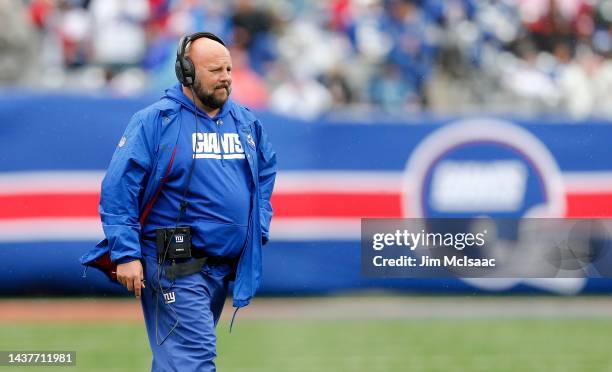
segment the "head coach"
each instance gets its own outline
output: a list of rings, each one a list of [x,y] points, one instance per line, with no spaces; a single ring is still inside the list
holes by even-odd
[[[261,248],[267,241],[272,211],[270,200],[276,173],[276,157],[261,124],[251,112],[230,99],[232,60],[222,40],[212,33],[200,32],[183,37],[178,45],[175,68],[179,84],[167,90],[161,99],[133,116],[120,140],[103,181],[99,210],[106,239],[81,258],[82,264],[100,269],[141,299],[149,341],[153,356],[152,371],[214,371],[216,352],[215,328],[223,307],[230,281],[234,280],[233,303],[236,309],[248,305],[259,285],[261,274]]]

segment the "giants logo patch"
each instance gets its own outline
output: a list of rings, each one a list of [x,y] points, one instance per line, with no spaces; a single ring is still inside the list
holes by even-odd
[[[238,134],[232,133],[225,133],[221,135],[214,132],[210,133],[199,132],[192,135],[192,143],[195,159],[245,159],[244,149],[240,141]]]
[[[175,302],[176,301],[176,297],[175,292],[165,292],[167,293],[163,293],[164,299],[166,304],[170,304]]]

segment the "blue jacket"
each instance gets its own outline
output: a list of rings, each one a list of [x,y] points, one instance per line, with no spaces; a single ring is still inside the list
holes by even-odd
[[[181,116],[194,114],[171,98],[165,97],[152,105],[136,113],[132,118],[115,152],[103,181],[99,210],[106,238],[98,243],[93,250],[81,257],[81,264],[99,269],[114,280],[116,264],[142,257],[140,237],[142,223],[162,185],[162,181],[170,169],[179,137]],[[250,228],[245,246],[237,265],[233,294],[233,303],[236,308],[248,305],[260,284],[262,265],[261,247],[269,240],[269,227],[272,215],[270,200],[276,175],[276,155],[261,124],[248,109],[228,100],[224,105],[230,105],[229,110],[235,122],[239,137],[245,151],[253,180],[254,190],[251,197],[253,209],[250,218]],[[245,144],[255,140],[254,148]]]

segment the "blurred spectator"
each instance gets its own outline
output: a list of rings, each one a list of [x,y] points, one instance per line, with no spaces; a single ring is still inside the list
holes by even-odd
[[[314,120],[329,109],[332,105],[332,97],[325,87],[315,79],[307,75],[292,71],[285,75],[280,84],[275,88],[270,97],[269,106],[270,110],[279,113],[300,118],[304,120]]]
[[[551,51],[554,44],[558,42],[575,43],[579,37],[589,37],[593,32],[592,6],[586,0],[518,0],[526,28],[530,31],[533,39],[540,50]]]
[[[515,97],[514,102],[517,108],[527,112],[532,112],[537,111],[538,107],[542,107],[553,108],[559,103],[560,95],[553,79],[552,72],[555,64],[550,61],[543,60],[544,56],[538,54],[538,51],[533,43],[529,39],[525,39],[519,43],[517,49],[518,57],[512,65],[508,66],[504,74],[503,84]]]
[[[230,17],[233,28],[233,43],[239,47],[248,51],[251,68],[261,74],[266,73],[266,64],[275,58],[274,48],[270,33],[271,30],[274,25],[274,21],[271,13],[266,9],[254,6],[251,0],[236,0],[231,17]]]
[[[598,116],[608,117],[608,118],[612,117],[612,61],[603,59],[599,59],[599,66],[597,75],[594,79],[593,86],[594,91],[593,94],[595,98],[595,103],[594,114]]]
[[[79,4],[66,0],[59,0],[57,3],[57,11],[55,14],[57,31],[62,43],[64,66],[69,69],[81,67],[87,65],[91,59],[91,50],[90,50],[92,30],[92,23],[91,14]]]
[[[289,65],[299,75],[308,76],[315,79],[331,70],[344,61],[347,60],[350,53],[350,45],[347,40],[325,28],[318,27],[316,23],[303,20],[295,20],[291,25],[278,40],[279,62]]]
[[[147,45],[144,27],[145,22],[149,16],[149,3],[145,0],[91,0],[90,7],[93,29],[93,63],[104,67],[107,80],[116,92],[123,94],[140,91],[144,87],[146,77],[138,71],[130,69],[139,66],[145,53]]]
[[[431,72],[435,47],[428,32],[428,24],[423,12],[417,5],[415,0],[389,0],[389,13],[386,20],[383,24],[383,32],[391,37],[393,46],[388,55],[388,60],[401,71],[402,84],[406,90],[414,94],[425,104],[426,98],[424,94],[424,85]],[[386,71],[389,65],[385,65]]]
[[[594,111],[595,102],[594,89],[595,79],[597,78],[598,58],[592,53],[588,47],[582,47],[577,54],[577,58],[564,60],[560,63],[557,81],[558,90],[562,98],[561,104],[573,118],[580,119],[584,118]]]
[[[340,107],[349,105],[355,102],[355,98],[348,81],[346,77],[340,68],[335,68],[324,74],[321,79],[321,83],[327,88],[331,95],[334,108],[335,107]]]
[[[400,68],[393,63],[389,62],[384,64],[377,74],[372,77],[369,90],[370,92],[369,96],[371,101],[385,111],[390,112],[397,112],[405,109],[410,100],[414,101],[418,99],[418,95],[415,91],[415,87],[406,83],[402,76]]]
[[[146,50],[146,42],[144,28],[144,23],[149,15],[149,6],[147,0],[132,0],[128,1],[118,0],[91,0],[90,5],[93,27],[93,45],[94,53],[93,62],[112,67],[134,66],[139,64]]]
[[[22,4],[21,0],[0,0],[0,83],[4,84],[25,83],[30,83],[33,78],[34,70],[36,66],[36,40],[31,23],[26,10]]]

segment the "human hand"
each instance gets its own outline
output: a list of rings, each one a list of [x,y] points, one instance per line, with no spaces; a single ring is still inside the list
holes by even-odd
[[[117,265],[117,278],[118,282],[125,286],[129,291],[134,291],[136,298],[141,298],[141,288],[145,287],[144,281],[143,268],[140,260],[136,259],[136,260],[121,264]]]

